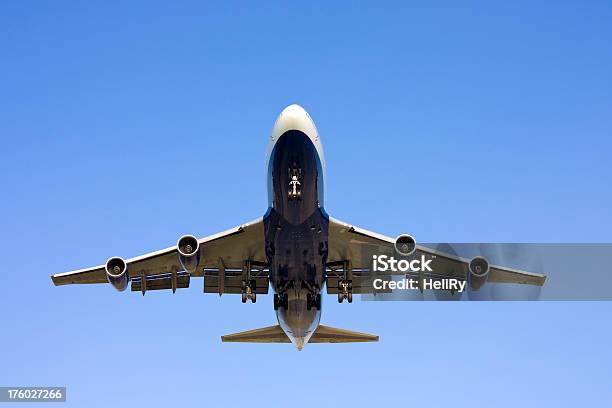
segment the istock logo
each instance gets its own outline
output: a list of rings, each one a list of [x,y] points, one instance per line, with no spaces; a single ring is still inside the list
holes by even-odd
[[[390,257],[386,255],[373,255],[373,270],[383,272],[389,271],[394,272],[433,272],[429,265],[432,261],[432,259],[427,259],[422,254],[420,259],[407,260],[403,259],[397,260],[392,256]]]

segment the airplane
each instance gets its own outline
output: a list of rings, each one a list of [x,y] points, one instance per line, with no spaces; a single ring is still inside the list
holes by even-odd
[[[433,272],[409,272],[421,283],[427,278],[458,278],[469,282],[470,289],[477,290],[486,282],[525,284],[543,286],[546,276],[490,264],[481,256],[469,259],[420,245],[409,234],[391,238],[333,218],[325,212],[326,165],[321,138],[311,117],[300,105],[292,104],[282,111],[274,124],[266,155],[266,173],[268,208],[262,217],[216,234],[200,238],[190,235],[183,235],[174,246],[129,259],[111,257],[104,265],[52,275],[54,285],[108,283],[119,291],[124,291],[131,282],[131,291],[172,290],[189,287],[191,278],[203,278],[203,293],[240,294],[242,303],[257,301],[257,296],[267,294],[271,286],[274,293],[273,303],[278,325],[222,336],[223,342],[293,343],[299,351],[308,343],[378,342],[376,335],[328,327],[320,324],[323,293],[337,295],[338,301],[352,303],[353,294],[377,294],[372,285],[372,256],[378,254],[393,254],[406,257],[427,257],[431,262]]]

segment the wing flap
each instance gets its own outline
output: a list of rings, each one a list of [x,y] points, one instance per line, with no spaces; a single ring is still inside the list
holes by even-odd
[[[213,275],[207,273],[204,282],[204,293],[216,293],[239,294],[242,292],[242,275],[234,276],[226,276],[223,278],[217,273]],[[268,275],[251,279],[255,282],[255,287],[253,291],[257,294],[267,294],[269,290],[269,280]],[[219,286],[221,279],[223,279],[223,285]]]
[[[499,283],[506,283],[525,284],[539,286],[543,286],[547,277],[542,274],[538,274],[492,265],[490,269],[489,275],[487,280],[490,282]]]
[[[172,280],[173,278],[171,274],[165,274],[158,276],[147,276],[144,281],[145,285],[143,291],[142,278],[133,279],[131,282],[131,291],[139,291],[141,292],[155,290],[161,290],[172,289],[173,285]],[[190,284],[190,274],[183,272],[176,275],[176,289],[188,288]]]

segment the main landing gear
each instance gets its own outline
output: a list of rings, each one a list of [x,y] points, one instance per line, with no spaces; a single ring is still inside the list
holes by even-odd
[[[353,296],[352,280],[339,280],[338,283],[338,302],[342,304],[345,299],[349,302],[347,303],[352,303],[353,298],[352,294]]]
[[[250,260],[245,260],[243,264],[242,276],[241,299],[242,303],[246,303],[249,299],[252,303],[256,303],[257,297],[257,279],[261,279],[262,277],[266,276],[264,269],[268,267],[268,263]],[[265,293],[266,293],[261,286],[264,283],[260,280],[260,284],[259,291]]]
[[[319,286],[315,284],[311,284],[307,281],[302,281],[302,288],[308,290],[307,297],[307,310],[311,310],[312,308],[316,308],[317,310],[321,310],[321,299],[320,290]]]
[[[251,300],[252,303],[256,303],[256,280],[252,278],[249,282],[242,280],[242,293],[241,291],[242,298],[241,296],[242,303],[246,303],[248,301],[246,300]]]
[[[306,299],[306,306],[309,311],[315,308],[321,311],[321,298],[319,285],[311,284],[307,281],[301,281],[301,283],[294,281],[287,281],[277,288],[278,293],[274,295],[274,309],[277,310],[280,308],[288,309],[288,290],[292,289],[295,290],[297,286],[302,291],[307,290]]]
[[[311,310],[314,306],[317,310],[321,310],[321,295],[319,294],[307,294],[307,310]]]
[[[344,260],[342,261],[329,262],[326,266],[331,270],[328,274],[328,282],[332,279],[338,279],[337,288],[338,302],[342,304],[345,299],[352,304],[353,296],[352,264],[350,260]]]
[[[316,308],[317,310],[321,310],[321,294],[307,294],[307,310],[311,310],[312,308]],[[282,293],[280,294],[274,294],[274,310],[281,308],[288,309],[288,297],[287,293]]]
[[[274,294],[274,310],[278,310],[281,307],[287,309],[288,307],[288,297],[287,293],[282,293],[280,294]]]

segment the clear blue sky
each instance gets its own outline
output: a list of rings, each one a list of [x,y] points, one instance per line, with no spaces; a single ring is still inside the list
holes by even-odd
[[[4,1],[0,7],[0,178],[1,184],[0,385],[67,385],[70,407],[147,406],[220,406],[246,402],[250,406],[382,406],[387,403],[424,407],[609,406],[612,401],[611,302],[454,303],[416,302],[357,302],[349,306],[327,297],[322,323],[381,335],[378,344],[311,345],[298,353],[291,345],[221,344],[219,335],[274,324],[271,295],[245,307],[237,297],[203,296],[199,280],[190,289],[172,293],[117,293],[107,285],[53,288],[50,274],[102,263],[109,255],[133,256],[173,244],[181,234],[208,235],[264,214],[266,204],[263,156],[275,116],[289,103],[301,103],[316,121],[324,144],[328,165],[327,211],[336,217],[388,235],[409,232],[425,242],[612,242],[612,4],[595,1],[539,1],[370,3],[310,2],[295,3],[111,2]]]

